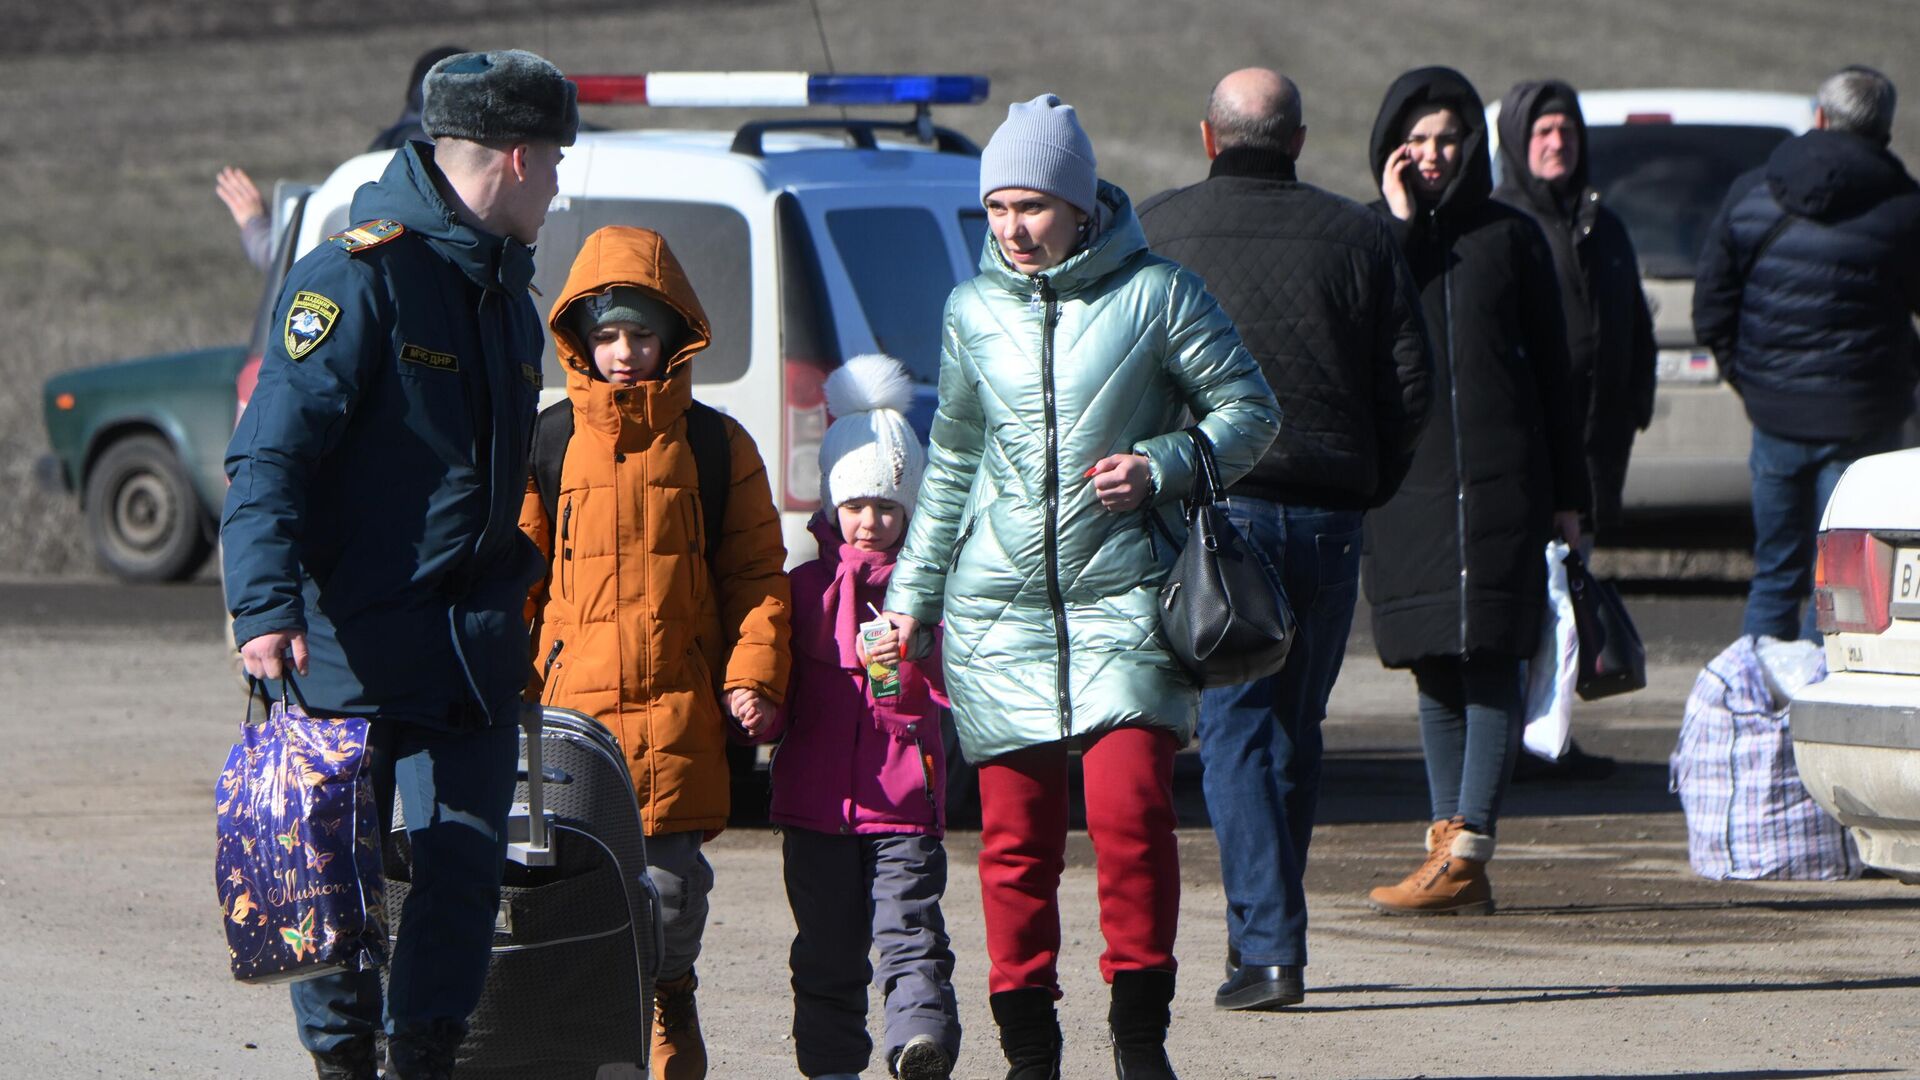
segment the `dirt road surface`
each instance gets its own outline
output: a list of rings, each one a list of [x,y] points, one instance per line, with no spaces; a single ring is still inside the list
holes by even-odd
[[[1488,919],[1405,921],[1372,916],[1359,900],[1366,888],[1402,875],[1416,859],[1425,803],[1407,681],[1380,670],[1359,633],[1329,719],[1328,796],[1308,882],[1313,915],[1308,1001],[1284,1013],[1240,1016],[1210,1007],[1224,952],[1216,845],[1204,819],[1192,755],[1181,758],[1182,971],[1170,1046],[1183,1078],[1595,1077],[1694,1076],[1764,1079],[1920,1075],[1920,890],[1885,881],[1721,885],[1696,879],[1686,866],[1684,821],[1666,789],[1665,765],[1691,675],[1739,616],[1730,600],[1668,600],[1637,605],[1660,657],[1648,691],[1580,714],[1582,742],[1624,762],[1611,780],[1562,790],[1516,787],[1493,872],[1502,911]],[[105,1076],[292,1078],[312,1075],[294,1038],[283,990],[239,987],[228,979],[212,879],[212,784],[240,716],[241,700],[217,641],[217,590],[0,583],[0,1074],[44,1080]],[[733,829],[710,847],[719,880],[701,973],[701,1008],[718,1078],[793,1077],[785,954],[792,927],[780,882],[778,837],[765,829]],[[1064,889],[1067,1076],[1109,1076],[1090,849],[1076,834]],[[987,1008],[973,832],[950,838],[954,876],[947,900],[967,1039],[956,1077],[1003,1076]]]

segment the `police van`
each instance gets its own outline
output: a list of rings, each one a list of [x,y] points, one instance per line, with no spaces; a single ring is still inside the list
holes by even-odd
[[[574,76],[581,104],[771,108],[802,106],[910,106],[910,118],[890,120],[814,117],[753,120],[733,130],[583,130],[559,167],[559,189],[536,245],[535,303],[544,321],[585,236],[606,225],[639,225],[661,232],[680,259],[713,326],[713,343],[692,363],[696,398],[737,418],[758,444],[780,512],[790,567],[813,557],[816,547],[805,525],[820,504],[818,449],[828,422],[822,386],[828,374],[850,356],[881,351],[903,360],[917,384],[911,419],[924,438],[935,404],[943,304],[953,285],[973,275],[987,228],[977,191],[979,149],[962,134],[932,123],[931,106],[981,103],[989,80],[976,75],[813,75],[802,73],[654,73],[646,75]],[[391,151],[347,160],[286,214],[280,252],[283,267],[355,222],[348,219],[354,191],[383,174]],[[564,396],[565,379],[549,337],[545,348],[543,405]],[[240,378],[242,408],[256,372],[265,319],[256,328],[256,359]]]

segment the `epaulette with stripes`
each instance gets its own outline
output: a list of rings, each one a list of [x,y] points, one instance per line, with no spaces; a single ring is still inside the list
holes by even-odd
[[[339,245],[350,254],[357,254],[371,249],[401,236],[406,231],[402,223],[389,219],[381,219],[362,224],[328,237],[329,241]]]

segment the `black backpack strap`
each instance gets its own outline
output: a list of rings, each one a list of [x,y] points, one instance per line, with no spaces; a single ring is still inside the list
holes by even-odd
[[[555,528],[563,462],[574,428],[574,412],[571,400],[563,399],[541,411],[536,420],[531,451],[531,472],[547,516],[550,530]]]
[[[1780,236],[1800,216],[1790,211],[1783,211],[1783,216],[1776,220],[1758,242],[1746,261],[1741,277],[1742,285],[1748,280],[1757,264]]]
[[[705,555],[711,570],[723,534],[726,508],[731,485],[731,448],[723,414],[695,399],[686,412],[688,441],[695,460],[705,535]]]

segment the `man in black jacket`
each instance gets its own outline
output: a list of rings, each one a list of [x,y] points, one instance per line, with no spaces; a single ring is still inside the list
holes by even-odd
[[[1811,608],[1801,617],[1799,606],[1811,591],[1815,533],[1829,495],[1846,466],[1861,456],[1897,448],[1920,373],[1920,344],[1910,319],[1920,311],[1920,189],[1888,147],[1896,90],[1884,74],[1851,66],[1826,79],[1818,91],[1813,131],[1781,143],[1763,167],[1735,181],[1702,251],[1697,272],[1693,317],[1697,338],[1712,350],[1724,376],[1741,396],[1754,430],[1750,457],[1756,562],[1742,630],[1746,633],[1818,640]]]
[[[1227,75],[1213,91],[1200,135],[1211,166],[1208,180],[1149,199],[1138,211],[1152,248],[1198,273],[1235,323],[1283,406],[1282,432],[1265,457],[1231,492],[1228,510],[1238,528],[1277,572],[1298,619],[1298,632],[1285,670],[1267,679],[1204,694],[1200,730],[1207,802],[1222,854],[1230,939],[1229,976],[1214,998],[1221,1009],[1271,1009],[1302,1001],[1306,919],[1302,879],[1317,797],[1325,704],[1343,657],[1356,600],[1363,512],[1392,496],[1405,474],[1428,409],[1431,361],[1417,289],[1384,221],[1361,206],[1297,180],[1295,163],[1305,139],[1298,89],[1272,70],[1247,69]]]
[[[1504,96],[1498,118],[1502,180],[1493,197],[1526,213],[1540,226],[1552,253],[1565,323],[1571,382],[1583,406],[1585,456],[1591,491],[1589,539],[1619,523],[1623,489],[1636,432],[1645,430],[1652,420],[1656,379],[1656,344],[1635,250],[1622,220],[1601,202],[1600,193],[1589,185],[1588,137],[1575,89],[1561,80],[1519,82]],[[1613,772],[1613,759],[1587,753],[1573,742],[1551,766],[1525,754],[1516,762],[1516,778],[1598,778]]]

